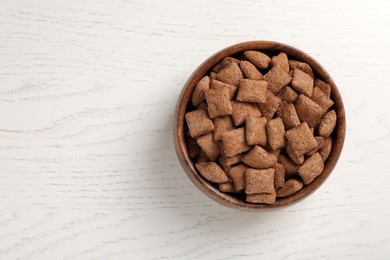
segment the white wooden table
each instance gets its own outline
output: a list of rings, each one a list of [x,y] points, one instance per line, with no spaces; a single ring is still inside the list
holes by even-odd
[[[0,259],[297,259],[389,259],[390,243],[390,3],[386,1],[207,1],[81,0],[63,1],[41,0],[0,0]],[[192,71],[211,54],[231,44],[256,39],[280,41],[300,48],[316,58],[332,75],[344,98],[348,127],[344,151],[336,168],[326,183],[309,198],[290,208],[266,213],[243,213],[219,205],[207,198],[193,186],[180,167],[173,148],[171,128],[175,103],[181,88]]]

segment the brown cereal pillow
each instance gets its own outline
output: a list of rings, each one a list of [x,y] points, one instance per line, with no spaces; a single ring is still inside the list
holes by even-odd
[[[279,109],[280,115],[280,117],[283,122],[285,129],[289,130],[290,129],[296,127],[300,124],[300,121],[294,105],[290,103],[284,102],[283,102],[280,107]]]
[[[319,105],[325,110],[327,110],[335,103],[318,87],[314,87],[312,95],[312,100]]]
[[[299,153],[296,149],[294,149],[289,141],[287,141],[286,150],[286,152],[289,157],[294,163],[299,165],[303,164],[304,160],[304,155]]]
[[[292,78],[288,71],[286,71],[282,68],[279,66],[274,66],[264,77],[265,80],[268,81],[269,86],[268,86],[270,91],[275,94],[279,92],[286,86],[290,83]]]
[[[320,136],[317,136],[315,137],[317,144],[316,148],[315,148],[312,150],[306,153],[305,155],[310,156],[317,152],[320,148],[321,149],[324,143],[324,138]]]
[[[298,115],[301,122],[307,122],[310,127],[314,127],[320,118],[325,114],[326,110],[324,110],[321,106],[317,104],[308,97],[302,94],[300,94],[295,103],[295,107]]]
[[[333,138],[329,137],[325,139],[324,138],[324,142],[322,147],[319,151],[320,154],[323,161],[325,162],[328,158],[331,152],[332,148],[332,139]]]
[[[246,182],[245,191],[246,194],[267,193],[271,193],[275,191],[274,182],[274,176],[275,170],[273,169],[265,169],[261,170],[257,169],[252,169],[250,168],[245,171],[245,178]]]
[[[324,115],[319,124],[318,129],[318,133],[320,136],[327,137],[332,133],[335,127],[337,120],[337,116],[335,111],[333,110],[330,111]]]
[[[205,92],[208,88],[209,89],[210,82],[210,78],[208,76],[204,76],[197,84],[194,90],[192,97],[192,102],[194,106],[197,106],[204,100],[205,96]]]
[[[267,95],[266,100],[268,100],[264,103],[259,103],[257,104],[259,111],[260,109],[261,115],[262,115],[268,119],[271,119],[274,115],[278,109],[281,103],[281,99],[273,94],[270,90],[267,90]]]
[[[239,63],[239,60],[236,59],[232,57],[227,57],[225,58],[219,63],[215,66],[213,68],[211,72],[216,73],[220,71],[228,65],[228,64],[233,63]]]
[[[292,80],[292,87],[297,91],[302,94],[304,94],[310,97],[311,97],[313,90],[314,81],[312,77],[309,75],[298,69],[294,69]]]
[[[310,185],[323,171],[328,158],[331,154],[335,128],[338,120],[334,104],[331,86],[316,75],[307,63],[291,59],[286,53],[261,52],[257,50],[250,50],[224,59],[203,76],[196,84],[189,100],[185,117],[184,138],[187,145],[187,151],[198,172],[218,190],[247,203],[271,204],[300,192],[306,185]]]
[[[283,164],[279,163],[275,163],[274,167],[275,169],[275,188],[278,189],[283,187],[284,186],[285,178],[285,168]]]
[[[251,62],[243,60],[239,62],[239,65],[245,77],[245,78],[255,80],[261,80],[263,79],[263,75],[262,74]]]
[[[265,103],[267,95],[266,96],[268,84],[267,81],[259,80],[242,79],[240,82],[239,89],[237,95],[237,100],[243,102]]]
[[[235,96],[237,91],[237,87],[236,86],[225,83],[222,82],[215,79],[211,79],[210,82],[210,89],[219,89],[225,87],[227,87],[229,90],[229,94],[230,100],[234,99]]]
[[[212,182],[217,183],[223,183],[228,181],[228,178],[226,174],[221,168],[219,165],[214,162],[203,162],[199,163],[194,164],[198,170],[203,177]]]
[[[211,161],[215,161],[218,157],[220,154],[219,146],[217,142],[214,141],[214,137],[213,133],[210,132],[210,133],[200,136],[197,140],[197,142],[200,148],[205,152],[207,156]]]
[[[228,182],[224,183],[220,183],[219,186],[218,184],[220,191],[225,192],[235,192],[235,190],[233,184],[234,183]]]
[[[306,185],[313,181],[322,171],[324,167],[324,163],[323,162],[320,154],[319,153],[315,153],[306,160],[303,165],[299,168],[298,173],[302,179],[305,185]]]
[[[223,151],[227,157],[230,157],[247,151],[251,149],[251,147],[246,143],[245,134],[245,128],[243,127],[224,133],[222,137]]]
[[[277,96],[284,101],[288,102],[289,103],[294,103],[298,97],[298,93],[295,90],[288,86],[287,86],[281,90],[278,94]]]
[[[200,135],[210,132],[214,130],[214,125],[211,119],[209,118],[207,113],[205,109],[197,109],[197,110],[189,112],[187,112],[185,116],[187,124],[191,137],[194,138]]]
[[[248,51],[244,52],[245,59],[247,59],[253,64],[260,69],[266,69],[269,67],[271,60],[267,55],[259,51]]]
[[[291,180],[286,181],[283,187],[277,190],[277,197],[287,197],[297,192],[303,188],[303,183],[300,181],[296,179],[289,179]]]
[[[240,81],[243,77],[243,75],[237,63],[233,62],[229,63],[220,71],[216,74],[216,79],[225,83],[233,85],[238,86],[238,85]]]
[[[298,155],[301,155],[313,149],[317,146],[317,143],[307,123],[303,121],[303,123],[296,127],[287,131],[286,133],[286,137],[289,142],[291,145],[292,149],[294,149]]]
[[[251,151],[244,156],[243,156],[241,160],[246,164],[252,167],[253,168],[260,169],[264,169],[273,167],[277,160],[277,157],[269,153],[263,148],[259,146],[256,145]]]
[[[233,122],[230,116],[221,116],[213,119],[214,125],[214,140],[216,141],[220,141],[222,140],[222,136],[224,133],[232,130],[235,129]]]
[[[274,150],[285,147],[286,144],[285,139],[285,130],[283,122],[280,118],[275,118],[277,119],[273,119],[269,120],[267,127],[267,135],[269,144],[272,150]]]
[[[314,75],[312,70],[309,65],[303,62],[298,61],[294,60],[289,60],[289,63],[290,69],[298,69],[314,78]]]
[[[267,120],[265,117],[253,116],[251,116],[251,115],[247,117],[246,122],[246,139],[248,144],[251,145],[257,145],[266,146],[267,142]]]
[[[323,81],[319,79],[316,79],[314,83],[314,86],[318,87],[325,93],[327,97],[330,97],[331,93],[331,86]]]
[[[240,164],[231,168],[230,173],[231,178],[233,181],[234,187],[236,191],[240,191],[244,189],[245,187],[245,171],[249,168],[244,164]]]
[[[289,65],[288,58],[286,53],[285,53],[282,52],[277,55],[272,57],[271,62],[271,64],[274,68],[274,66],[278,66],[287,72],[289,72]]]
[[[272,204],[276,202],[276,191],[271,192],[273,193],[265,193],[247,194],[246,197],[246,201],[252,203]]]
[[[239,126],[245,122],[248,116],[261,116],[261,114],[259,110],[256,105],[252,103],[238,102],[237,101],[232,103],[232,116],[235,126]]]
[[[214,118],[218,116],[232,115],[232,107],[229,96],[229,90],[227,87],[223,87],[219,89],[210,89],[205,92],[206,99],[208,107],[208,113],[210,117],[210,118]]]

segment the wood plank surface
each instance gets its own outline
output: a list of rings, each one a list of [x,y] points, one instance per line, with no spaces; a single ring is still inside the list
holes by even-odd
[[[390,151],[390,3],[386,1],[219,1],[172,1],[112,0],[100,1],[0,0],[0,259],[287,259],[388,259],[390,252],[390,169],[389,165]],[[347,135],[343,153],[333,173],[324,185],[306,200],[289,208],[265,213],[244,213],[224,207],[209,199],[193,186],[178,163],[172,141],[172,123],[175,104],[182,87],[193,70],[210,55],[227,46],[249,40],[271,40],[290,44],[308,53],[320,62],[332,76],[343,95],[347,121]]]

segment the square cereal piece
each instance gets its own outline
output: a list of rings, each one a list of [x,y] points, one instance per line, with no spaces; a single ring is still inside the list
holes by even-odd
[[[259,51],[245,51],[243,54],[246,59],[248,60],[258,68],[261,69],[266,69],[269,67],[271,60],[267,55]]]
[[[303,121],[303,123],[296,127],[287,131],[286,134],[287,139],[291,144],[291,148],[295,150],[296,154],[301,155],[313,149],[317,146],[317,143],[307,123]]]
[[[263,75],[262,74],[253,64],[248,61],[243,60],[239,62],[239,65],[245,77],[245,78],[255,80],[261,80],[263,79]]]
[[[319,105],[325,110],[327,110],[335,103],[318,87],[314,87],[312,95],[312,100]]]
[[[209,117],[205,109],[198,109],[193,111],[185,113],[185,117],[190,134],[192,138],[198,137],[200,135],[210,132],[214,130],[214,125],[212,121]]]
[[[257,107],[258,107],[262,115],[268,119],[271,119],[274,115],[279,107],[281,103],[281,99],[273,94],[270,90],[267,90],[267,99],[266,103],[257,103]]]
[[[258,203],[267,204],[271,204],[275,203],[276,199],[276,191],[275,191],[271,193],[265,193],[247,194],[246,197],[246,201],[250,203]]]
[[[295,105],[296,111],[301,122],[302,122],[306,121],[310,127],[314,127],[317,123],[320,118],[325,114],[326,110],[325,110],[319,105],[306,96],[302,94],[301,93],[295,103]]]
[[[272,119],[268,121],[267,128],[267,132],[268,142],[272,150],[274,150],[285,147],[286,144],[285,139],[285,131],[283,123],[281,119],[279,118],[275,118],[277,119]]]
[[[321,149],[324,143],[324,138],[320,136],[316,136],[315,139],[317,143],[316,149],[315,147],[313,150],[312,150],[306,153],[305,155],[310,156],[317,152],[320,148]]]
[[[290,69],[298,69],[314,78],[314,75],[312,70],[310,66],[307,64],[306,63],[294,60],[289,60],[289,63]]]
[[[269,90],[273,92],[275,95],[279,92],[286,86],[290,83],[292,78],[289,72],[287,72],[282,68],[278,66],[275,66],[265,74],[264,79],[268,82],[268,86]]]
[[[277,96],[283,100],[289,103],[294,103],[298,97],[298,93],[290,87],[288,86],[287,86],[281,90],[278,94]]]
[[[275,171],[273,168],[260,170],[256,169],[250,169],[250,168],[245,171],[245,175],[246,183],[245,192],[246,194],[265,193],[271,193],[275,191],[274,182],[274,175]]]
[[[228,182],[228,178],[226,174],[219,165],[214,162],[199,162],[201,163],[196,163],[195,166],[202,176],[209,181],[215,183],[223,183]]]
[[[249,152],[241,158],[242,161],[253,168],[260,169],[272,168],[277,161],[277,157],[267,152],[266,150],[259,146],[254,146],[254,148]]]
[[[216,73],[220,71],[228,65],[228,64],[233,63],[237,63],[240,61],[236,59],[231,57],[227,57],[225,58],[219,63],[215,66],[213,67],[212,72]]]
[[[235,101],[237,102],[232,102],[232,110],[233,108],[232,115],[233,121],[235,125],[235,126],[239,126],[245,122],[247,117],[251,115],[254,116],[261,116],[261,114],[259,110],[256,105],[256,104],[251,103],[239,102]]]
[[[257,145],[266,146],[267,144],[267,131],[266,133],[267,120],[265,117],[253,116],[248,116],[246,120],[246,139],[248,144],[251,145]]]
[[[235,190],[232,182],[227,182],[225,183],[220,183],[218,186],[220,191],[225,192],[236,192],[236,190]]]
[[[222,116],[231,115],[232,113],[232,107],[229,96],[229,90],[227,87],[223,87],[219,89],[210,89],[205,92],[207,104],[208,104],[208,111],[210,118],[214,118],[218,116]]]
[[[284,186],[285,178],[285,170],[284,165],[280,163],[276,163],[274,167],[275,171],[275,178],[274,180],[275,184],[275,188],[278,189],[283,187]]]
[[[304,94],[310,97],[311,97],[313,90],[314,81],[312,77],[309,75],[298,69],[295,69],[293,73],[292,84],[291,84],[294,89],[300,93]]]
[[[222,117],[217,117],[213,119],[214,127],[214,140],[217,141],[221,141],[222,139],[222,135],[226,132],[233,130],[234,128],[233,122],[230,116],[220,116]]]
[[[287,181],[286,181],[283,188],[278,189],[277,192],[277,197],[287,197],[297,192],[303,188],[303,183],[300,181],[296,179],[291,179]]]
[[[245,152],[251,149],[251,147],[246,143],[245,136],[245,128],[243,127],[224,133],[224,134],[222,138],[222,147],[224,154],[228,157],[234,156],[241,153]]]
[[[230,100],[234,99],[237,89],[237,87],[233,85],[228,84],[217,80],[215,79],[211,79],[210,84],[210,89],[221,89],[219,88],[227,87],[229,90],[229,94]]]
[[[316,79],[314,83],[314,86],[318,87],[325,93],[327,97],[330,97],[331,93],[331,86],[323,81],[319,79]]]
[[[245,173],[246,169],[249,169],[243,164],[239,164],[239,165],[232,167],[229,173],[234,185],[234,187],[236,191],[240,191],[244,189],[245,187]]]
[[[221,70],[216,74],[216,77],[218,80],[231,85],[238,86],[240,80],[243,79],[243,75],[237,63],[233,62],[232,62],[228,64]]]
[[[283,154],[280,154],[278,158],[278,162],[284,166],[285,172],[285,180],[291,179],[291,178],[295,177],[298,172],[300,165],[298,165],[291,161],[288,157]]]
[[[220,154],[219,146],[217,142],[214,141],[214,137],[213,133],[209,133],[199,137],[197,140],[197,142],[201,149],[205,152],[207,156],[211,161],[215,161],[218,157]]]
[[[193,92],[192,97],[192,104],[195,106],[197,106],[204,100],[205,96],[205,91],[209,89],[210,82],[210,78],[208,76],[204,76],[197,84]]]
[[[307,159],[303,165],[300,168],[298,172],[303,181],[306,185],[310,183],[319,175],[320,175],[324,167],[324,163],[323,162],[320,154],[316,153],[311,156],[311,157]]]
[[[303,154],[298,153],[295,149],[293,149],[290,142],[287,142],[286,149],[287,154],[292,161],[296,164],[301,165],[304,163],[304,159],[305,159]]]
[[[283,102],[280,107],[280,117],[286,129],[288,130],[297,126],[300,124],[300,121],[294,105],[290,103]]]
[[[266,81],[259,80],[241,79],[237,95],[237,100],[242,102],[246,102],[265,103],[266,101],[266,96],[268,84]]]
[[[284,70],[284,71],[288,72],[290,71],[289,66],[288,58],[286,53],[282,52],[277,55],[272,57],[271,62],[271,64],[274,68],[274,66],[278,66]]]
[[[336,125],[337,121],[337,116],[335,110],[331,110],[324,115],[320,121],[318,128],[318,133],[320,136],[327,137],[331,135]]]
[[[322,147],[319,151],[320,154],[323,161],[324,163],[327,160],[331,152],[332,148],[332,139],[333,138],[329,137],[325,139]]]

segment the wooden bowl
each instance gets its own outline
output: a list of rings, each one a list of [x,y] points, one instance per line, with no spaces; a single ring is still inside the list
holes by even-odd
[[[212,199],[223,205],[236,209],[246,211],[260,211],[268,209],[281,208],[295,203],[305,198],[314,192],[318,187],[324,183],[334,168],[340,156],[344,143],[346,127],[345,112],[341,96],[332,78],[320,64],[307,54],[295,48],[285,44],[268,41],[251,41],[237,44],[226,48],[213,55],[200,65],[193,73],[187,81],[182,90],[178,100],[175,113],[173,133],[174,137],[174,144],[178,158],[185,172],[192,182],[205,194]],[[335,102],[334,106],[338,119],[334,132],[332,133],[333,143],[332,150],[330,155],[325,163],[324,170],[315,180],[298,192],[288,197],[282,198],[278,198],[274,204],[270,205],[248,203],[227,193],[222,192],[198,173],[188,153],[186,144],[184,131],[185,117],[187,106],[193,91],[198,81],[216,65],[226,57],[235,55],[248,50],[258,50],[270,53],[285,52],[289,57],[306,63],[310,65],[316,77],[321,79],[331,85],[331,98]]]

